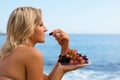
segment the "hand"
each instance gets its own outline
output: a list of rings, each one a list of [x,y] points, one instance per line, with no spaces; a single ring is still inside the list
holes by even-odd
[[[53,30],[52,34],[55,38],[61,47],[61,55],[65,55],[63,54],[67,53],[67,51],[69,47],[69,38],[68,34],[60,29],[57,29]]]
[[[71,65],[61,65],[59,62],[59,68],[63,68],[62,69],[65,73],[71,71],[78,69],[83,68],[91,64],[90,62],[87,64],[83,64]]]

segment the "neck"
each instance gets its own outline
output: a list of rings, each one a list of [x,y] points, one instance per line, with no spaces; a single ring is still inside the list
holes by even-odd
[[[28,39],[28,43],[27,46],[32,47],[34,47],[36,43],[31,39]]]

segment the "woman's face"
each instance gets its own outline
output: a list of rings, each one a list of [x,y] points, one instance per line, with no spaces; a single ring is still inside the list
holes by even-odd
[[[43,23],[43,21],[41,24],[37,26],[34,30],[34,35],[33,36],[34,38],[34,42],[37,43],[44,43],[45,41],[45,32],[47,32],[47,29]]]

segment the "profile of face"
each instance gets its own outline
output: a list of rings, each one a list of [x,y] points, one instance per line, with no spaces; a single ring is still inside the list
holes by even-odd
[[[39,9],[32,7],[19,7],[14,10],[12,12],[9,17],[7,25],[7,27],[6,40],[1,50],[1,53],[3,53],[0,57],[2,56],[2,58],[6,57],[7,56],[6,54],[11,52],[11,50],[12,52],[14,48],[19,46],[22,45],[32,46],[32,47],[37,43],[44,43],[45,41],[45,33],[47,30],[47,29],[43,23],[42,16],[42,14],[41,9]]]
[[[33,36],[34,38],[35,43],[44,43],[45,41],[45,32],[47,32],[47,29],[43,23],[43,21],[41,24],[35,27]]]
[[[39,9],[31,7],[20,7],[16,9],[11,13],[11,14],[8,21],[7,30],[7,38],[8,42],[12,43],[10,44],[15,44],[15,46],[21,45],[28,44],[28,39],[30,39],[31,40],[33,44],[40,43],[44,43],[45,41],[45,33],[47,30],[47,29],[43,23],[42,16],[42,14],[41,9]]]

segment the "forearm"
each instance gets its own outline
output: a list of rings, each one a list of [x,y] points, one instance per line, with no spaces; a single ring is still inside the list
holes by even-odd
[[[51,79],[55,73],[59,65],[57,61],[56,64],[54,68],[52,70],[48,76],[49,80],[51,80]]]
[[[55,76],[57,76],[56,78],[57,78],[56,80],[61,80],[63,75],[65,74],[63,72],[60,72],[60,74],[59,75],[55,75],[58,74],[59,70],[58,67],[59,67],[59,63],[57,61],[54,67],[48,76],[46,76],[48,78],[48,80],[53,80],[53,76],[54,76],[54,78],[55,78]],[[61,54],[63,54],[67,52],[64,49],[61,49]],[[44,80],[47,80],[46,78]],[[59,77],[59,79],[57,77]],[[55,79],[54,80],[55,80]]]
[[[49,80],[53,80],[53,75],[55,79],[55,76],[59,77],[59,79],[58,78],[56,80],[61,80],[60,78],[62,78],[62,76],[64,75],[64,72],[62,72],[62,69],[57,68],[59,67],[59,63],[57,61],[55,66],[51,72],[48,77],[49,77]],[[61,48],[61,55],[65,55],[67,52],[69,48],[67,48],[65,49],[65,48],[63,49],[63,48]],[[59,75],[56,75],[56,74],[59,74]],[[61,71],[60,70],[61,70]],[[59,73],[60,73],[60,74]]]
[[[58,67],[54,73],[54,75],[52,75],[51,80],[62,80],[62,78],[65,73],[61,67]]]
[[[49,75],[44,74],[43,78],[44,76],[44,80],[51,80],[53,76],[55,73],[55,72],[57,69],[59,65],[58,66],[58,61],[52,70]]]

